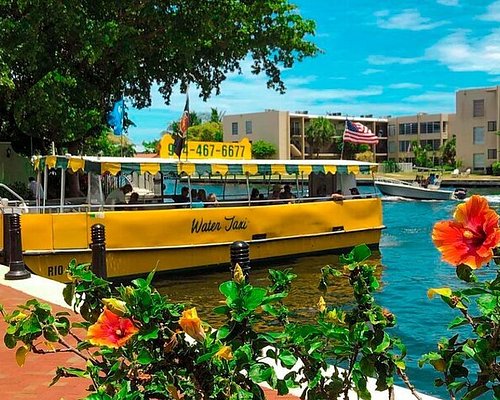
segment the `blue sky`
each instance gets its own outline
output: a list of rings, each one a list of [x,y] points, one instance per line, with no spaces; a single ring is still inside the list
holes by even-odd
[[[324,114],[334,112],[350,115],[371,114],[375,117],[391,115],[411,115],[419,112],[436,113],[455,112],[455,92],[460,89],[500,85],[500,0],[291,0],[297,5],[302,16],[317,21],[316,36],[311,39],[325,52],[307,60],[282,73],[287,89],[286,94],[282,95],[266,88],[265,76],[254,76],[246,70],[243,75],[233,75],[221,85],[221,94],[203,102],[199,97],[195,87],[190,88],[190,107],[193,112],[209,112],[212,106],[227,114],[258,112],[269,108],[287,111],[308,110],[310,114]],[[154,92],[152,107],[141,110],[129,109],[129,117],[138,125],[129,129],[128,136],[136,144],[159,138],[170,122],[179,118],[184,107],[185,97],[177,89],[172,97],[170,105],[166,106],[158,93]]]

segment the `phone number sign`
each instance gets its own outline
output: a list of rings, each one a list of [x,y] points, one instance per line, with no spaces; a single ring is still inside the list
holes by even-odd
[[[180,159],[203,159],[207,158],[240,160],[245,159],[251,159],[251,143],[246,137],[239,142],[213,142],[187,141],[184,146]],[[172,135],[166,134],[161,138],[160,145],[159,154],[161,158],[178,158],[174,151],[174,139]]]

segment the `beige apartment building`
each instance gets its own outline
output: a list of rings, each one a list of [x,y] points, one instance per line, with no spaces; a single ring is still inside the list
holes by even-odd
[[[476,172],[480,172],[487,171],[493,163],[499,160],[499,156],[500,138],[498,134],[500,119],[500,86],[495,87],[461,90],[456,93],[456,113],[455,120],[453,124],[453,133],[456,137],[457,160],[461,163],[462,168],[470,168]]]
[[[273,110],[267,110],[263,112],[227,115],[223,119],[224,141],[239,141],[246,137],[252,142],[263,140],[275,145],[278,150],[275,159],[304,159],[312,157],[313,150],[307,141],[305,133],[309,124],[312,120],[321,116],[329,120],[334,127],[338,137],[343,135],[345,121],[347,118],[352,121],[361,123],[368,127],[380,137],[379,142],[375,147],[376,159],[379,163],[387,159],[387,118],[374,118],[370,116],[351,117],[338,113],[323,115],[313,115],[305,111],[294,112]],[[335,151],[333,142],[320,150],[320,158],[340,158],[340,154]]]
[[[419,143],[423,147],[431,148],[431,155],[438,156],[438,151],[448,138],[451,138],[453,134],[451,130],[453,125],[454,114],[433,114],[419,113],[418,115],[389,118],[388,123],[387,148],[388,160],[399,162],[406,162],[413,163],[415,158],[412,147],[415,142]]]
[[[382,162],[388,160],[414,163],[415,157],[411,143],[416,142],[431,149],[429,156],[439,157],[439,150],[447,140],[456,137],[456,158],[462,170],[469,168],[475,172],[487,172],[493,163],[500,160],[500,138],[499,134],[500,114],[500,86],[487,88],[460,90],[456,94],[456,114],[441,113],[437,114],[420,113],[416,115],[395,117],[374,118],[370,115],[356,117],[330,113],[322,116],[328,119],[334,126],[338,136],[342,136],[346,118],[363,124],[379,135],[379,144],[375,146],[376,162]],[[305,133],[310,122],[321,115],[311,115],[306,111],[293,112],[272,110],[262,112],[225,116],[223,120],[224,141],[239,141],[245,136],[251,141],[264,140],[274,144],[278,149],[276,159],[302,159],[311,157],[312,149],[307,141]],[[320,158],[340,158],[332,143],[324,147],[320,153]]]

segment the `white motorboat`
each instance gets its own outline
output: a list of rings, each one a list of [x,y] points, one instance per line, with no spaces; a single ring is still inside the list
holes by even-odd
[[[440,179],[431,184],[423,185],[420,181],[408,182],[390,178],[382,178],[380,177],[375,179],[375,185],[382,194],[388,196],[394,196],[411,199],[422,200],[455,200],[465,198],[466,193],[466,189],[457,189],[454,191],[440,189]]]

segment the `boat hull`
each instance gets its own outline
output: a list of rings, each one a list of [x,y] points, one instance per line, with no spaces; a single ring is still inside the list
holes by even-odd
[[[228,264],[230,260],[229,245],[240,239],[250,244],[250,259],[256,261],[305,254],[328,252],[340,252],[362,243],[377,248],[383,227],[381,202],[379,198],[365,198],[337,202],[331,201],[258,206],[220,207],[201,209],[169,209],[145,211],[116,211],[101,213],[21,214],[21,226],[24,260],[29,269],[36,274],[60,281],[66,281],[65,268],[73,258],[79,263],[91,262],[91,253],[89,249],[91,226],[98,223],[105,226],[107,275],[112,279],[146,274],[155,268],[159,273]]]
[[[431,189],[409,185],[400,185],[396,183],[384,182],[377,182],[376,180],[375,184],[378,189],[383,195],[390,196],[404,197],[405,198],[420,200],[451,200],[453,192],[439,189]]]

